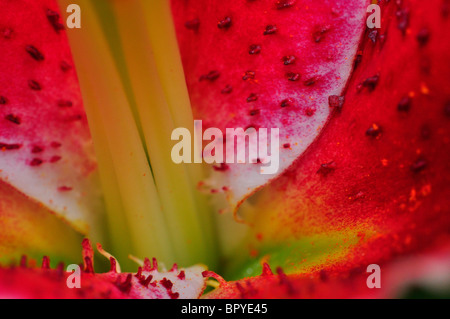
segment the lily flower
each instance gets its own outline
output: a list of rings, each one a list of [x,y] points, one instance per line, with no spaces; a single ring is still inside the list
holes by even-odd
[[[399,1],[263,0],[253,1],[183,0],[79,0],[75,6],[67,0],[0,1],[0,151],[0,298],[389,298],[413,296],[415,286],[435,294],[447,293],[450,286],[450,88],[449,1]],[[174,163],[173,156],[177,127],[201,136],[209,127],[225,133],[227,128],[279,129],[279,145],[269,156],[280,155],[275,172],[267,173],[268,158],[250,158],[249,163],[207,163],[205,141],[195,139],[187,144],[194,163]],[[214,144],[231,140],[225,134]],[[201,119],[203,130],[193,123]],[[219,147],[209,154],[216,158]],[[97,243],[97,255],[90,242]]]

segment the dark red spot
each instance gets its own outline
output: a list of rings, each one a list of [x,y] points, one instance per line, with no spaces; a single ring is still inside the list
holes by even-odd
[[[419,62],[420,67],[420,71],[426,74],[430,74],[431,66],[431,59],[427,56],[421,56]]]
[[[222,29],[226,29],[231,28],[229,27],[233,24],[232,23],[231,17],[227,17],[229,16],[226,17],[222,20],[218,22],[218,28]]]
[[[246,100],[247,102],[248,103],[256,101],[258,98],[257,94],[253,93],[251,93],[247,98]]]
[[[290,98],[289,98],[282,100],[280,104],[280,107],[284,108],[285,107],[289,107],[294,105],[294,100]]]
[[[64,26],[60,21],[60,16],[58,12],[48,9],[46,13],[47,17],[48,20],[56,32],[59,33],[59,31],[64,30]]]
[[[238,282],[236,282],[236,287],[240,294],[241,299],[245,299],[247,296],[247,292],[243,286]]]
[[[230,168],[229,167],[226,163],[220,163],[220,165],[218,166],[213,166],[213,169],[216,171],[226,171]]]
[[[32,154],[33,152],[34,154],[43,152],[44,150],[42,147],[38,146],[33,146],[32,151],[31,149]]]
[[[289,81],[296,81],[300,80],[301,76],[299,73],[289,72],[285,74],[287,75],[286,76]]]
[[[6,28],[2,30],[2,34],[5,39],[10,39],[13,33],[13,29],[9,28]]]
[[[260,110],[258,109],[253,109],[255,110],[251,110],[249,113],[250,116],[255,116],[260,114]]]
[[[62,147],[61,146],[62,144],[58,142],[51,142],[51,147],[56,148]]]
[[[12,114],[9,114],[5,116],[5,119],[17,125],[20,125],[21,124],[21,120],[20,117],[17,116]]]
[[[73,103],[69,100],[58,100],[57,103],[58,107],[72,107],[73,105]]]
[[[410,167],[411,171],[414,173],[418,173],[422,171],[427,167],[428,163],[423,157],[419,157]]]
[[[374,29],[372,30],[368,33],[368,37],[373,43],[377,43],[376,42],[378,35],[378,30]]]
[[[115,284],[119,290],[126,294],[129,293],[132,287],[132,274],[128,274],[124,282],[121,282],[121,277],[119,276],[116,281]]]
[[[292,7],[295,4],[295,0],[277,0],[275,4],[276,5],[276,9],[280,10]]]
[[[289,143],[285,143],[284,145],[283,143],[283,148],[288,149],[290,148],[290,144]]]
[[[449,102],[448,100],[444,106],[444,113],[446,117],[450,117],[450,101]]]
[[[331,27],[327,25],[325,26],[316,26],[312,34],[312,39],[313,37],[314,42],[319,43],[323,38],[328,31],[329,33],[330,28]]]
[[[29,45],[25,47],[25,50],[29,53],[31,57],[37,61],[43,61],[45,58],[43,54],[35,47],[31,45]]]
[[[2,96],[0,96],[0,105],[4,105],[8,103],[8,99],[6,97]]]
[[[67,72],[72,69],[72,66],[68,63],[66,61],[62,61],[60,64],[60,68],[63,72]]]
[[[311,107],[309,107],[305,109],[305,114],[310,117],[314,115],[316,111],[316,109]]]
[[[171,299],[178,299],[179,297],[179,293],[176,293],[172,292],[173,283],[169,280],[167,278],[163,278],[160,282],[163,287],[165,287]]]
[[[291,55],[287,56],[284,56],[282,59],[283,64],[286,65],[290,65],[294,64],[296,59],[295,56]]]
[[[330,95],[328,99],[330,109],[331,108],[333,108],[340,111],[343,107],[345,101],[345,97],[344,96]]]
[[[232,92],[233,88],[231,85],[226,85],[221,91],[222,94],[230,94]]]
[[[34,166],[40,166],[43,162],[43,160],[38,158],[34,158],[30,163],[30,166],[36,167]]]
[[[375,124],[372,124],[370,128],[366,131],[365,135],[374,138],[378,138],[381,134],[381,127],[378,125],[374,123]]]
[[[160,282],[162,286],[166,288],[167,289],[171,289],[173,287],[173,283],[171,281],[164,277]]]
[[[329,161],[331,162],[321,164],[319,169],[318,169],[316,173],[325,177],[336,170],[336,165],[334,161]]]
[[[50,163],[55,163],[61,160],[61,156],[60,156],[54,155],[56,156],[52,156],[50,160]]]
[[[41,85],[37,81],[33,80],[29,80],[28,82],[28,86],[33,90],[38,91],[42,89]]]
[[[426,28],[422,28],[417,35],[416,38],[420,46],[425,46],[428,42],[430,37],[430,33],[428,29]]]
[[[354,64],[355,68],[358,67],[359,63],[360,64],[362,60],[362,52],[360,51],[358,51],[355,57],[355,61]]]
[[[274,25],[267,25],[264,32],[263,31],[263,35],[268,35],[273,34],[277,32],[277,27]]]
[[[255,78],[255,72],[253,71],[246,71],[242,79],[244,80],[253,79]]]
[[[426,140],[430,139],[431,135],[431,130],[429,126],[425,124],[421,127],[420,134],[422,138],[422,139]]]
[[[317,80],[317,78],[315,77],[311,77],[313,78],[310,78],[305,81],[304,80],[304,85],[307,86],[311,86],[315,84]]]
[[[199,27],[200,23],[200,20],[197,18],[190,20],[186,22],[185,21],[185,26],[187,29],[197,31]]]
[[[216,70],[212,70],[207,74],[200,76],[199,81],[207,80],[211,82],[215,81],[216,80],[220,77],[220,72]]]
[[[326,270],[322,269],[319,273],[319,277],[322,282],[327,282],[328,280],[328,275]]]
[[[376,87],[379,81],[379,75],[375,75],[375,76],[370,77],[363,81],[362,86],[366,87],[369,91],[373,91]]]
[[[179,293],[177,292],[168,291],[169,297],[172,299],[178,299],[179,297]]]
[[[184,280],[185,278],[185,272],[184,271],[180,271],[180,272],[177,277],[181,280]]]
[[[445,19],[447,19],[450,14],[450,1],[448,0],[444,0],[441,7],[441,16]]]
[[[402,112],[406,112],[410,110],[412,101],[410,97],[408,96],[404,96],[400,101],[397,106],[397,110]]]
[[[400,9],[396,12],[397,20],[397,27],[404,35],[409,25],[409,12],[405,9]]]
[[[280,285],[286,286],[288,293],[288,294],[292,295],[296,293],[296,291],[295,289],[289,280],[287,276],[283,271],[281,267],[277,267],[276,270],[277,273],[279,277]]]
[[[65,192],[70,191],[74,188],[66,186],[65,186],[60,186],[59,188],[58,186],[58,191]]]
[[[78,121],[82,120],[84,115],[82,114],[78,114],[70,116],[67,119],[68,122]]]
[[[22,145],[20,144],[9,144],[0,142],[0,150],[4,151],[7,150],[15,150],[20,149]]]
[[[249,50],[249,54],[253,55],[258,54],[261,52],[261,46],[256,44],[252,44],[251,46],[250,44]]]

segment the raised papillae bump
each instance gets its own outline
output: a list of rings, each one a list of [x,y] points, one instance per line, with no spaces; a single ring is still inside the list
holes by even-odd
[[[58,33],[60,32],[58,31],[64,30],[64,26],[60,21],[60,17],[59,13],[50,9],[47,9],[46,14],[47,18],[54,30]]]
[[[254,93],[251,93],[247,98],[247,100],[246,98],[247,103],[253,102],[258,100],[258,95]]]
[[[345,101],[345,97],[344,96],[332,95],[328,97],[329,107],[340,111],[343,107]]]
[[[410,110],[412,102],[412,99],[408,96],[404,96],[399,102],[397,106],[397,110],[402,112],[406,112]]]
[[[382,132],[382,130],[381,126],[375,123],[373,123],[366,131],[365,135],[374,138],[379,138]]]
[[[0,151],[15,150],[16,150],[20,149],[22,145],[20,144],[11,144],[0,142]]]
[[[284,56],[282,59],[283,64],[286,65],[290,65],[295,64],[295,60],[296,60],[295,56],[291,55],[287,56]]]
[[[300,80],[301,76],[299,73],[289,72],[285,74],[287,75],[286,76],[289,81],[291,81],[295,82]]]
[[[425,46],[428,42],[430,38],[430,33],[429,29],[424,27],[418,33],[416,37],[417,40],[420,46]]]
[[[187,29],[197,31],[199,28],[200,24],[200,20],[197,18],[193,19],[185,22],[185,24],[184,24]]]
[[[222,94],[230,94],[232,92],[233,88],[231,85],[226,85],[221,91]]]
[[[294,100],[291,98],[287,98],[283,100],[282,100],[280,104],[280,107],[284,108],[285,107],[293,106],[294,104]]]
[[[273,275],[273,273],[268,263],[263,263],[262,276],[269,276]]]
[[[421,155],[418,159],[411,164],[410,169],[413,173],[418,173],[424,170],[428,165],[428,161],[422,156]]]
[[[37,48],[32,45],[27,45],[25,48],[26,52],[28,52],[31,57],[37,61],[42,61],[46,58],[45,57]]]
[[[249,50],[249,54],[253,55],[258,54],[261,52],[261,46],[257,44],[252,44],[251,46],[250,44]]]
[[[39,158],[33,158],[30,163],[30,166],[36,167],[41,165],[42,163],[43,165],[43,160]]]
[[[232,24],[232,20],[231,17],[227,16],[222,20],[218,22],[218,28],[223,29],[228,29],[230,28]]]
[[[50,269],[50,260],[48,256],[44,256],[42,260],[42,264],[41,268],[44,269]]]
[[[275,34],[277,31],[278,30],[276,25],[267,25],[263,33],[263,35],[268,35]]]
[[[295,4],[295,0],[277,0],[275,3],[277,11],[278,10],[286,9],[291,7]]]
[[[219,78],[221,74],[220,72],[216,70],[213,70],[208,73],[200,76],[199,81],[202,81],[206,80],[208,81],[213,82]]]
[[[67,72],[72,69],[72,66],[68,63],[65,61],[61,61],[60,64],[60,68],[63,72]]]
[[[11,39],[13,32],[14,32],[13,29],[9,28],[6,28],[2,30],[2,34],[5,39]]]
[[[33,90],[38,91],[42,90],[42,88],[39,82],[38,82],[34,80],[29,80],[28,82],[28,86]]]
[[[255,79],[256,73],[254,71],[250,71],[250,70],[245,72],[242,78],[244,81],[249,80]]]
[[[5,116],[5,119],[17,125],[20,125],[21,124],[21,120],[19,116],[13,114],[9,114]]]

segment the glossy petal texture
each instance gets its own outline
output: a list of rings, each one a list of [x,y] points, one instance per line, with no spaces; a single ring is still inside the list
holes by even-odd
[[[213,299],[262,299],[319,298],[396,298],[407,295],[408,289],[419,286],[438,292],[445,293],[450,284],[450,274],[448,270],[450,266],[450,250],[449,247],[417,256],[405,258],[381,268],[381,289],[369,288],[367,284],[368,278],[373,273],[362,270],[344,274],[333,273],[322,271],[306,275],[287,275],[279,268],[275,273],[266,265],[262,275],[234,282],[223,282],[219,288],[204,296],[204,298]],[[369,278],[370,283],[374,282]]]
[[[447,31],[450,21],[445,1],[426,2],[410,1],[382,3],[382,27],[372,42],[372,30],[367,30],[360,52],[360,62],[353,75],[345,96],[345,104],[340,112],[336,111],[320,137],[292,168],[255,198],[253,212],[245,215],[246,219],[251,225],[247,256],[229,262],[236,271],[229,274],[232,278],[260,274],[262,260],[274,267],[281,266],[287,274],[317,274],[323,270],[331,276],[345,277],[352,273],[363,274],[368,264],[377,263],[384,269],[396,258],[411,256],[448,244],[450,240],[450,177],[449,173],[450,157],[449,123],[450,73],[450,45]]]
[[[34,1],[13,1],[1,0],[0,5],[2,9],[0,15],[0,43],[2,50],[0,62],[0,178],[71,222],[80,231],[87,232],[102,211],[99,199],[99,191],[96,181],[96,166],[91,139],[68,43],[56,3],[52,0]]]
[[[229,200],[234,207],[247,196],[281,173],[298,157],[302,154],[318,135],[328,119],[329,113],[328,96],[341,94],[353,67],[353,61],[364,27],[366,6],[369,2],[363,0],[345,1],[234,1],[232,5],[217,1],[174,1],[172,5],[186,77],[195,119],[203,120],[203,129],[211,127],[220,128],[225,136],[226,128],[280,128],[280,165],[277,174],[260,174],[266,158],[248,158],[246,164],[232,164],[219,166],[212,172],[216,174],[206,183],[214,192],[225,190]],[[242,152],[246,145],[239,144],[235,147]],[[247,163],[258,159],[263,163]],[[229,143],[226,149],[234,151]]]

